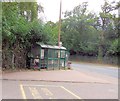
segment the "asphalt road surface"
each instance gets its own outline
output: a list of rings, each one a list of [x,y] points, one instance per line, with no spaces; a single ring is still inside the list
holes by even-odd
[[[72,68],[79,71],[86,72],[97,73],[109,76],[117,78],[119,77],[120,79],[120,75],[118,75],[118,73],[119,69],[115,67],[111,66],[103,65],[89,64],[91,63],[88,64],[82,63],[72,63],[71,66]]]
[[[107,79],[115,81],[116,82],[105,83],[85,82],[78,83],[66,82],[58,82],[36,81],[12,80],[3,80],[2,83],[2,98],[5,99],[118,99],[118,86],[117,82],[118,78],[118,72],[117,68],[103,66],[91,64],[86,64],[82,63],[78,64],[76,63],[72,63],[72,68],[76,70],[92,77],[100,77],[105,80],[107,80]],[[46,71],[42,71],[40,72],[44,72]],[[62,77],[63,79],[65,78],[63,77]]]
[[[118,99],[118,96],[117,85],[111,84],[105,84],[87,83],[73,83],[55,82],[49,82],[31,81],[3,81],[3,88],[2,95],[3,99]]]

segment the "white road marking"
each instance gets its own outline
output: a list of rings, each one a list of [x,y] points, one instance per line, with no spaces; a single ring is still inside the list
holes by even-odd
[[[83,99],[82,98],[78,96],[69,90],[62,86],[59,86],[69,93],[75,97],[79,99]]]

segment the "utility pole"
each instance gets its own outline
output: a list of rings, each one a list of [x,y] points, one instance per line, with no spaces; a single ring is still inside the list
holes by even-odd
[[[60,6],[59,19],[59,26],[57,27],[59,27],[58,31],[59,29],[58,34],[58,45],[60,48],[60,40],[61,28],[61,10],[62,4],[62,0],[60,0]]]
[[[58,29],[59,27],[58,32],[58,45],[60,49],[60,40],[61,28],[61,12],[62,0],[60,0],[60,9],[59,16],[59,20]],[[59,68],[60,70],[60,50],[58,53],[58,59],[59,57],[58,62]]]

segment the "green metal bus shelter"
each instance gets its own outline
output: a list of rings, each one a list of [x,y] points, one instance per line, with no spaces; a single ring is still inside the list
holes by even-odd
[[[62,47],[57,46],[47,45],[39,43],[37,43],[31,47],[31,62],[30,62],[32,69],[34,66],[34,60],[38,55],[39,59],[39,67],[37,68],[41,69],[45,69],[43,68],[48,69],[54,69],[52,70],[56,69],[60,69],[64,68],[64,70],[67,64],[67,51],[65,47],[61,46]]]

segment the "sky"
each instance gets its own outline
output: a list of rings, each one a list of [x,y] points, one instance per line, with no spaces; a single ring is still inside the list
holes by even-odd
[[[60,4],[60,0],[37,0],[37,2],[41,4],[44,8],[44,13],[39,14],[39,18],[40,17],[45,21],[51,21],[55,22],[59,20],[59,14]],[[102,9],[100,9],[102,4],[104,3],[104,0],[66,0],[62,0],[62,12],[68,11],[72,10],[75,6],[77,6],[83,2],[87,2],[86,1],[88,2],[88,10],[93,12],[97,13]],[[111,2],[114,0],[109,0],[107,1]],[[117,2],[120,0],[115,0],[113,1]],[[62,13],[62,17],[63,19],[63,15]]]

